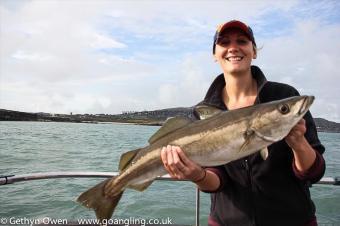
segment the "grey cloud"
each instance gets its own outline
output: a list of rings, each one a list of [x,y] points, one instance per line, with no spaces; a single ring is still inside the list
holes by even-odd
[[[323,23],[324,15],[311,19],[309,15],[319,14],[316,5],[306,6],[305,18],[294,18],[299,1],[266,1],[258,0],[245,3],[241,1],[144,1],[140,3],[133,1],[86,1],[81,3],[81,11],[79,1],[33,1],[13,7],[8,7],[0,4],[0,84],[0,107],[16,110],[58,112],[118,113],[124,110],[138,110],[180,106],[191,106],[201,99],[213,78],[220,72],[218,66],[213,64],[208,40],[212,37],[216,25],[227,20],[237,18],[259,26],[260,32],[263,21],[262,16],[274,9],[286,12],[295,25],[289,34],[284,33],[265,39],[259,36],[258,45],[263,47],[255,63],[260,65],[270,79],[290,83],[303,92],[316,95],[317,100],[313,109],[315,117],[319,115],[340,121],[339,99],[334,97],[337,92],[337,85],[339,58],[339,25]],[[136,50],[136,55],[128,55],[130,46],[125,42],[127,37],[111,34],[116,30],[126,32],[135,37],[142,36],[150,39],[158,37],[165,45],[157,48],[158,55]],[[182,53],[175,53],[171,56],[164,56],[164,50],[178,46],[185,48]],[[117,54],[100,52],[100,48],[112,48],[126,51],[124,56]],[[332,5],[328,3],[323,12],[330,12]],[[327,106],[326,113],[322,105]],[[187,54],[183,54],[187,48]]]

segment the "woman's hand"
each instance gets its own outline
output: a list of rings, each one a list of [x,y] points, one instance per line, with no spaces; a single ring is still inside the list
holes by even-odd
[[[304,119],[301,119],[291,130],[285,139],[286,143],[289,145],[293,152],[294,156],[294,162],[296,167],[300,172],[304,172],[308,170],[313,164],[316,158],[316,154],[315,151],[308,142],[304,135],[306,132],[306,124]]]
[[[294,150],[297,151],[301,149],[301,145],[305,142],[303,142],[305,138],[304,135],[306,132],[306,124],[304,119],[301,119],[291,130],[285,139],[286,143]]]
[[[202,180],[206,175],[206,173],[204,169],[200,166],[188,158],[185,154],[180,147],[168,145],[167,147],[163,147],[161,153],[161,158],[165,168],[168,172],[169,174],[172,178],[181,179],[192,180],[190,181],[196,182]]]

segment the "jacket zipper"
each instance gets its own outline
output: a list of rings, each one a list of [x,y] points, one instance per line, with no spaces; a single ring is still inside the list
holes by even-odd
[[[254,212],[256,211],[252,210],[255,208],[254,205],[252,193],[253,187],[253,185],[251,173],[251,169],[249,165],[248,158],[244,160],[245,167],[247,174],[248,180],[250,187],[250,196],[251,212],[251,217],[252,225],[256,225],[255,222],[255,216]]]

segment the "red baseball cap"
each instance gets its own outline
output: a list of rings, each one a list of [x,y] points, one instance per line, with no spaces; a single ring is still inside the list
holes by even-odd
[[[237,20],[232,20],[230,21],[225,23],[218,26],[214,36],[213,50],[213,54],[215,53],[215,49],[218,39],[219,38],[221,33],[227,29],[233,28],[237,28],[243,31],[247,37],[251,40],[255,47],[256,47],[256,44],[252,29],[249,26],[242,22]]]

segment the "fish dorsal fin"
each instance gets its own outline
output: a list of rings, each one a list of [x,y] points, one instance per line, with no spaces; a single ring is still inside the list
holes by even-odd
[[[194,109],[194,115],[201,120],[211,117],[221,112],[222,112],[222,110],[218,108],[206,105],[197,105]]]
[[[119,171],[123,171],[132,161],[134,158],[138,153],[141,149],[142,148],[130,151],[127,152],[122,154],[120,158],[119,167]]]
[[[167,119],[163,126],[153,135],[152,135],[148,141],[151,144],[155,142],[166,135],[187,125],[193,122],[192,121],[190,118],[181,116],[176,116],[178,117],[174,117]]]

